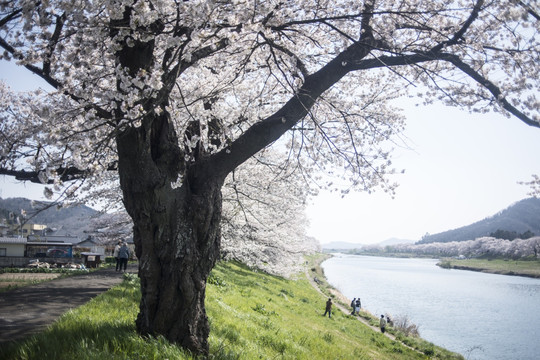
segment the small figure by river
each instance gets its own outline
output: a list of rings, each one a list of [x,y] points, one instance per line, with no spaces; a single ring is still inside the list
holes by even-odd
[[[327,302],[326,303],[325,314],[324,312],[323,316],[326,316],[327,313],[330,319],[331,318],[332,304],[331,298],[328,298]]]
[[[352,302],[351,303],[352,312],[351,315],[354,315],[359,314],[361,307],[361,302],[360,298],[353,298]]]
[[[384,317],[384,315],[381,315],[380,322],[380,328],[382,333],[385,333],[385,331],[387,323]]]

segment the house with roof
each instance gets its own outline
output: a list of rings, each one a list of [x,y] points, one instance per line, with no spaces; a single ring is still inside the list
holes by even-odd
[[[25,254],[25,248],[27,240],[24,238],[0,237],[0,257],[9,257],[7,256],[23,257]]]
[[[105,246],[92,237],[88,237],[88,238],[75,244],[74,245],[74,252],[89,252],[97,254],[104,255],[106,254],[106,246]]]
[[[25,257],[26,243],[26,238],[0,237],[0,267],[15,266],[24,266],[29,263],[29,259]]]
[[[4,237],[0,237],[0,267],[10,267],[25,266],[29,263],[31,259],[39,259],[40,261],[58,263],[67,263],[73,261],[73,244],[69,242],[39,241],[29,241],[25,238]]]

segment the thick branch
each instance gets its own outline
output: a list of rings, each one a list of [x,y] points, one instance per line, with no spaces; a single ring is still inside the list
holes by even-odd
[[[227,148],[215,155],[196,169],[194,169],[192,176],[196,176],[204,184],[204,177],[211,171],[224,177],[231,171],[262,149],[278,139],[287,131],[295,126],[297,122],[306,116],[319,97],[336,83],[351,70],[350,63],[355,59],[361,59],[371,52],[372,47],[368,44],[358,42],[351,46],[318,71],[306,78],[303,85],[282,108],[267,118],[253,125]]]
[[[55,17],[57,20],[54,32],[49,42],[43,63],[43,71],[46,76],[50,75],[51,63],[51,59],[55,48],[56,48],[66,19],[66,15],[65,13],[60,16]]]
[[[6,175],[15,177],[16,180],[34,182],[32,183],[44,184],[40,179],[40,175],[43,171],[35,171],[15,170],[0,168],[0,175]],[[56,170],[57,174],[60,174],[59,179],[63,181],[71,181],[84,178],[88,173],[87,171],[78,169],[74,167],[65,168],[61,167]],[[46,184],[53,184],[54,180],[49,178]]]
[[[431,50],[432,53],[436,53],[442,50],[445,46],[457,44],[464,36],[466,32],[477,18],[482,7],[484,3],[484,0],[477,0],[477,1],[471,13],[468,18],[450,40],[445,42],[442,42],[436,46]]]

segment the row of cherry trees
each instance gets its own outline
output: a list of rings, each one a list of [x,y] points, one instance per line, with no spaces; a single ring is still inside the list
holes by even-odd
[[[464,256],[469,257],[488,256],[509,258],[510,259],[535,258],[540,258],[540,236],[536,236],[528,239],[516,239],[512,241],[490,237],[482,237],[474,240],[449,242],[445,243],[411,244],[402,244],[387,246],[383,249],[374,247],[363,249],[368,251],[373,250],[396,253],[412,253],[445,257]]]
[[[305,236],[308,223],[305,212],[305,208],[309,195],[315,193],[306,184],[298,173],[281,167],[277,150],[270,148],[264,150],[235,170],[226,178],[223,189],[222,248],[221,252],[224,259],[233,259],[274,274],[288,276],[300,270],[304,255],[319,250],[318,240]]]

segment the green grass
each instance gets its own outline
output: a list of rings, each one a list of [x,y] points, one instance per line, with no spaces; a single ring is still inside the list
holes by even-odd
[[[516,260],[494,259],[466,259],[462,260],[454,259],[443,259],[438,265],[444,268],[451,268],[481,271],[500,274],[511,275],[519,275],[540,278],[540,261],[536,260]]]
[[[323,315],[326,297],[317,292],[303,275],[296,280],[288,280],[249,269],[241,264],[229,262],[217,264],[208,281],[206,306],[211,326],[209,359],[380,359],[464,359],[460,356],[445,351],[430,344],[423,353],[411,349],[372,330],[353,317],[335,310],[331,320]],[[53,359],[192,359],[190,355],[162,338],[143,338],[136,333],[134,323],[137,314],[140,295],[138,278],[126,276],[122,284],[95,298],[85,305],[67,313],[57,322],[42,333],[16,343],[0,348],[0,359]]]

